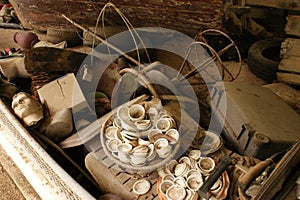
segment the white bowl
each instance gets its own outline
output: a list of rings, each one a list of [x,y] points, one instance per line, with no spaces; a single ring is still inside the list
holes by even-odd
[[[201,151],[197,149],[193,149],[195,150],[191,150],[189,153],[189,158],[194,160],[198,160],[199,159],[201,155]]]
[[[160,187],[159,188],[160,192],[164,195],[166,195],[167,190],[172,186],[174,185],[173,181],[167,180],[163,181],[162,180]]]
[[[186,191],[182,186],[178,185],[174,185],[170,187],[169,187],[166,193],[167,199],[170,200],[183,200],[186,196]]]
[[[213,159],[209,157],[201,157],[198,162],[197,165],[197,166],[201,172],[205,175],[208,175],[213,171],[215,167],[215,163]]]
[[[160,131],[165,132],[167,131],[171,128],[171,124],[170,120],[169,120],[166,118],[160,118],[160,119],[156,121],[156,125],[155,125],[157,129],[162,130]]]
[[[108,150],[112,152],[117,152],[118,145],[119,146],[122,142],[118,139],[110,139],[112,140],[107,140],[106,143]]]
[[[138,180],[138,181],[134,183],[133,188],[133,192],[139,195],[141,195],[145,194],[150,190],[151,186],[150,182],[148,180],[142,179],[144,180]]]
[[[120,130],[118,127],[114,126],[110,126],[106,128],[105,131],[105,137],[108,139],[116,139],[117,137],[117,135]]]
[[[194,191],[198,191],[203,184],[203,181],[201,177],[190,176],[187,180],[187,186],[190,190]]]
[[[152,125],[151,121],[149,120],[140,120],[135,122],[135,126],[136,126],[138,130],[143,131],[149,129]]]

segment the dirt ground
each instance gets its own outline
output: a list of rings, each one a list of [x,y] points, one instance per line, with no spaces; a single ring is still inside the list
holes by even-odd
[[[5,200],[16,199],[21,200],[25,199],[24,197],[13,181],[10,177],[6,170],[2,167],[1,162],[0,165],[0,194],[1,194],[0,198],[1,200]]]

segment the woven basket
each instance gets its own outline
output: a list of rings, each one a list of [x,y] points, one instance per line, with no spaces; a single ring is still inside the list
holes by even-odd
[[[102,126],[101,128],[100,135],[100,141],[106,155],[120,167],[125,171],[129,173],[135,174],[139,174],[150,173],[167,164],[170,160],[174,159],[174,158],[180,147],[180,138],[178,141],[172,148],[172,152],[165,158],[157,158],[157,157],[153,160],[147,162],[147,165],[143,166],[138,165],[138,166],[133,165],[126,163],[121,162],[119,159],[112,155],[112,154],[108,149],[106,145],[106,140],[107,140],[104,135],[105,131],[108,126],[112,125],[113,118],[115,114],[112,114],[105,122]]]

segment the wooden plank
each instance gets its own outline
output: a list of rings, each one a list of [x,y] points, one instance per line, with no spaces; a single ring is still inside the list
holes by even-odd
[[[286,58],[295,57],[300,57],[300,39],[292,38],[287,38],[282,42],[281,47],[280,55],[282,59]]]
[[[131,178],[130,179],[126,181],[123,185],[130,191],[132,191],[133,187],[133,186],[137,180],[138,179]]]
[[[282,59],[278,67],[278,68],[280,71],[284,71],[300,73],[300,56],[298,57],[291,57],[286,59]]]
[[[114,176],[108,168],[103,163],[96,159],[92,153],[91,153],[86,156],[85,161],[85,165],[89,171],[101,188],[105,193],[114,193],[118,195],[124,199],[131,199],[136,198],[131,192],[126,189],[116,176]]]
[[[192,1],[180,0],[176,0],[172,1],[168,0],[127,0],[129,1],[109,0],[120,9],[133,25],[135,27],[155,26],[169,28],[194,36],[201,30],[208,28],[222,29],[223,27],[222,21],[224,13],[223,10],[223,0],[196,0]],[[62,13],[69,17],[74,21],[85,26],[95,26],[97,17],[101,10],[108,1],[106,0],[99,1],[77,0],[19,0],[9,0],[16,6],[14,6],[21,21],[26,28],[38,30],[45,30],[50,27],[56,27],[73,26],[61,17]],[[124,24],[118,14],[111,8],[106,10],[105,15],[106,20],[112,25]]]
[[[280,82],[288,83],[291,84],[300,85],[300,75],[296,74],[283,73],[279,72],[277,74],[277,80]]]
[[[257,0],[246,0],[246,5],[260,6],[264,6],[269,7],[283,9],[293,10],[297,10],[300,11],[300,5],[299,1],[291,0]]]
[[[119,180],[121,184],[125,183],[127,181],[129,181],[127,180],[131,178],[131,176],[130,176],[126,173],[121,172],[121,173],[116,176],[118,180]]]
[[[300,36],[300,15],[290,15],[286,17],[287,21],[287,24],[286,22],[285,30],[286,34],[290,35],[299,36]]]
[[[151,188],[146,194],[139,196],[138,200],[145,200],[154,199],[154,198],[157,194],[157,187],[156,183],[153,185],[151,185]]]

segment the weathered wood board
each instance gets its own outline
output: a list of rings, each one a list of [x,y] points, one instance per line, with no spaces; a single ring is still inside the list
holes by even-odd
[[[25,28],[37,30],[45,30],[50,27],[56,27],[71,26],[60,14],[64,14],[76,22],[84,26],[95,26],[97,18],[101,10],[107,2],[113,3],[127,17],[134,27],[144,27],[151,26],[168,28],[183,32],[193,37],[201,30],[208,28],[222,28],[223,8],[223,0],[196,0],[192,1],[178,0],[128,0],[124,1],[112,0],[108,1],[108,0],[97,1],[91,0],[32,0],[9,0],[14,7],[20,20]],[[111,25],[124,25],[124,23],[120,17],[113,8],[108,8],[105,13],[106,22],[107,22]]]
[[[290,38],[288,38],[282,43],[281,48],[281,60],[279,66],[278,65],[277,80],[280,82],[292,84],[300,85],[300,39]]]
[[[284,9],[291,10],[300,10],[300,2],[296,0],[261,0],[246,0],[246,5],[260,6],[264,6],[274,8]]]
[[[299,36],[300,36],[300,15],[288,15],[286,19],[287,19],[287,24],[286,22],[285,30],[286,34],[290,35]]]

